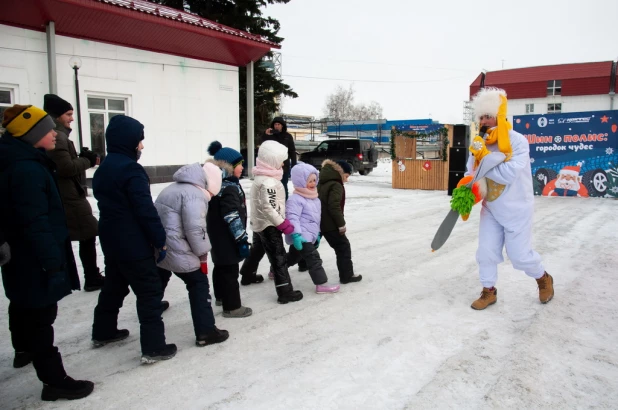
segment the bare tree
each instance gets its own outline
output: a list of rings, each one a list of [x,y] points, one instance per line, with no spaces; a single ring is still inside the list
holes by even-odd
[[[368,104],[362,104],[354,105],[355,90],[351,83],[347,89],[339,85],[334,92],[327,97],[324,109],[324,113],[330,123],[337,126],[338,132],[341,126],[344,121],[357,120],[365,121],[378,119],[382,118],[382,106],[377,102],[373,101]]]

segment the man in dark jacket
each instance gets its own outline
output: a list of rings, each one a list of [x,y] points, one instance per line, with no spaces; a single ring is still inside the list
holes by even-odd
[[[164,326],[161,315],[163,310],[162,300],[163,290],[155,259],[155,251],[158,255],[158,263],[164,259],[166,251],[166,234],[152,200],[148,177],[144,169],[138,162],[143,147],[144,125],[129,116],[117,115],[111,119],[106,130],[107,156],[95,173],[93,180],[93,192],[100,210],[99,233],[106,266],[106,279],[95,310],[92,337],[93,345],[97,347],[127,338],[130,331],[117,328],[118,315],[130,286],[136,296],[143,364],[174,358],[177,349],[175,344],[166,344]]]
[[[99,290],[103,285],[104,278],[101,274],[97,265],[96,239],[97,235],[97,221],[92,212],[84,187],[86,183],[84,179],[85,171],[99,163],[98,155],[84,147],[78,156],[73,142],[68,138],[71,131],[70,125],[73,120],[73,108],[70,103],[53,94],[45,94],[44,99],[44,110],[55,120],[56,142],[56,148],[48,153],[51,159],[55,162],[57,169],[58,186],[64,206],[71,241],[79,241],[79,255],[83,266],[85,282],[84,291],[92,291]]]
[[[38,376],[44,385],[41,398],[45,400],[55,400],[59,398],[78,399],[90,394],[94,387],[92,382],[74,380],[66,374],[58,348],[54,346],[54,331],[53,326],[58,310],[57,302],[75,290],[79,290],[79,282],[62,204],[55,178],[55,165],[44,152],[54,149],[56,138],[53,121],[42,109],[29,105],[15,105],[5,111],[3,125],[7,129],[0,141],[0,225],[11,250],[11,259],[2,268],[3,283],[6,295],[9,300],[9,325],[13,346],[16,352],[14,367],[23,367],[32,361]]]
[[[282,117],[275,117],[271,124],[271,128],[268,128],[262,136],[262,142],[269,140],[273,140],[280,143],[288,148],[288,157],[286,161],[284,161],[283,176],[281,181],[284,187],[286,200],[288,199],[288,181],[290,176],[291,168],[297,164],[297,157],[295,147],[294,138],[287,131],[287,125]]]

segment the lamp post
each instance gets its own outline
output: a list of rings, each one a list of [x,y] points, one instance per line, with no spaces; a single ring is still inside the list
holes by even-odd
[[[81,118],[80,95],[79,88],[78,71],[81,66],[82,62],[79,57],[74,56],[69,59],[69,65],[73,68],[75,75],[75,82],[76,104],[77,118],[78,128],[78,132],[80,152],[83,148],[82,135],[82,122]]]

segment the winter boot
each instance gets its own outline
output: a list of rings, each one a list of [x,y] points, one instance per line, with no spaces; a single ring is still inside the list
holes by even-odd
[[[229,332],[226,330],[221,330],[214,326],[214,329],[208,333],[204,335],[200,336],[196,339],[196,346],[203,347],[209,345],[223,342],[229,338]]]
[[[292,291],[282,294],[279,296],[277,302],[280,304],[286,304],[290,302],[294,302],[299,301],[303,298],[303,295],[301,291],[297,290],[292,290]]]
[[[481,294],[479,298],[472,303],[471,308],[477,310],[482,310],[486,308],[490,305],[495,304],[497,300],[497,290],[495,287],[491,289],[484,287]]]
[[[177,346],[174,344],[166,344],[165,347],[156,351],[142,354],[141,361],[144,364],[152,364],[162,360],[168,360],[174,357],[177,351]]]
[[[540,302],[543,304],[547,303],[553,298],[554,294],[553,281],[553,277],[546,272],[545,272],[543,276],[536,280],[538,285]]]
[[[215,302],[215,306],[222,306],[223,302],[222,304],[222,300],[218,299],[216,299]]]
[[[252,315],[252,309],[250,308],[241,306],[240,308],[232,310],[226,311],[228,310],[223,310],[223,317],[230,318],[238,318],[247,317]]]
[[[316,285],[316,294],[334,293],[338,292],[340,289],[340,285],[336,285],[327,283],[323,283],[325,284]]]
[[[258,274],[255,274],[251,275],[243,276],[241,280],[241,285],[246,286],[253,284],[256,284],[261,283],[264,281],[264,277],[262,275]]]
[[[93,338],[92,340],[92,344],[94,348],[97,348],[102,347],[108,344],[126,339],[129,335],[130,334],[129,330],[125,329],[119,329],[121,330],[117,330],[114,336],[108,339],[97,339]]]
[[[84,291],[89,292],[100,290],[104,285],[105,277],[99,272],[87,275],[85,279]]]
[[[166,311],[170,306],[170,303],[167,301],[163,300],[161,303],[162,312]]]
[[[16,368],[21,368],[26,366],[32,362],[32,354],[29,352],[15,352],[15,355],[13,363],[13,367]]]
[[[72,400],[83,398],[91,394],[94,388],[94,383],[89,381],[75,380],[68,376],[65,377],[65,378],[56,384],[44,384],[41,396],[41,399],[45,401],[55,401],[62,398]]]
[[[340,279],[340,283],[342,284],[346,284],[350,283],[359,282],[362,280],[362,275],[353,275],[349,277],[344,279]]]

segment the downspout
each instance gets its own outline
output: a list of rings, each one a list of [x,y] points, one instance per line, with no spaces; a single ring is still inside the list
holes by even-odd
[[[612,62],[612,67],[610,77],[610,90],[609,94],[610,98],[610,110],[614,110],[614,103],[616,84],[616,75],[618,63],[617,61]]]
[[[254,63],[252,60],[246,67],[246,82],[247,126],[247,159],[248,165],[247,174],[251,179],[252,175],[252,170],[255,164],[255,151],[254,112]]]
[[[46,26],[47,53],[48,69],[49,93],[53,94],[57,94],[57,79],[56,60],[55,37],[55,21],[49,21]]]

